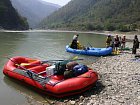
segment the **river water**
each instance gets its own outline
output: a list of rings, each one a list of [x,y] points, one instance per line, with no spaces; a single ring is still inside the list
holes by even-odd
[[[38,102],[42,102],[45,100],[42,96],[42,95],[25,86],[20,84],[16,81],[4,76],[2,72],[4,64],[8,61],[7,57],[20,56],[24,56],[33,58],[37,58],[42,60],[61,59],[68,59],[72,57],[77,56],[84,59],[85,60],[81,61],[83,63],[89,65],[97,59],[98,59],[98,57],[79,55],[72,54],[65,51],[65,46],[71,42],[72,38],[75,33],[73,32],[0,32],[0,59],[1,57],[0,64],[0,71],[1,69],[0,76],[0,105],[24,105],[28,104],[30,105],[32,99]],[[79,40],[82,45],[89,46],[91,45],[95,47],[105,47],[105,40],[106,36],[89,33],[79,33]]]

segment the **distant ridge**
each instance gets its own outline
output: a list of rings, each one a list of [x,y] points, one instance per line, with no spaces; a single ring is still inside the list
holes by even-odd
[[[84,3],[83,0],[71,0],[68,4],[61,8],[60,9],[49,16],[41,22],[39,27],[41,28],[56,29],[76,30],[112,30],[129,31],[137,29],[135,28],[140,28],[140,0],[84,0]]]
[[[54,4],[50,3],[40,0],[11,0],[13,5],[20,14],[22,16],[26,17],[30,27],[31,28],[37,27],[36,26],[41,20],[49,15],[53,12],[59,9],[61,6]]]
[[[21,17],[12,6],[11,2],[9,1],[11,0],[0,0],[0,29],[13,30],[25,30],[29,29],[28,22],[27,24],[26,18]]]

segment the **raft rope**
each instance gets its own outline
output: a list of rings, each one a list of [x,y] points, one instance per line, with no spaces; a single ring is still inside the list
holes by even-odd
[[[11,59],[11,58],[7,57],[8,59],[11,60],[16,66],[18,66],[23,69],[15,69],[15,71],[19,71],[20,70],[20,72],[23,70],[24,70],[24,73],[22,73],[22,75],[26,76],[27,77],[31,78],[37,86],[36,81],[39,82],[41,86],[46,89],[45,84],[40,83],[40,82],[42,82],[42,80],[46,79],[46,77],[43,77],[33,72],[31,70],[29,70],[19,64],[16,61],[13,60],[12,59],[14,59],[14,58]],[[26,74],[28,74],[26,75]],[[19,73],[19,72],[18,72]],[[21,74],[21,73],[20,73]],[[48,79],[47,80],[48,80]],[[34,80],[35,80],[35,81]]]
[[[53,83],[50,82],[50,78],[48,78],[52,76],[53,75],[45,77],[44,77],[31,71],[32,70],[29,70],[19,64],[13,60],[12,61],[13,58],[12,59],[8,57],[7,58],[13,62],[15,65],[21,67],[19,68],[23,68],[21,69],[15,69],[16,72],[30,78],[34,80],[35,80],[34,82],[37,83],[35,82],[36,80],[38,82],[45,88],[46,88],[45,85],[47,84],[53,86],[54,86],[59,83],[63,81],[64,81],[64,79],[60,81]],[[82,59],[78,59],[77,55],[76,57],[72,58],[72,60],[62,60],[65,61],[71,61],[80,60],[84,60]],[[80,76],[77,78],[82,78],[80,77],[85,78],[90,78],[90,76]],[[24,71],[24,73],[21,73],[21,71],[22,69],[27,71]],[[45,63],[47,62],[43,62],[41,63]]]

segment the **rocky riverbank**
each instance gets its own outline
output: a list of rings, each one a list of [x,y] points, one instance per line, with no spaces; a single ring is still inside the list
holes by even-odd
[[[105,57],[98,60],[97,62],[92,64],[92,67],[99,73],[101,82],[102,82],[103,86],[105,86],[105,87],[101,92],[101,93],[97,95],[98,97],[97,99],[94,104],[96,105],[95,103],[105,105],[138,105],[140,102],[140,58],[139,60],[133,59],[135,58],[134,55],[131,54],[131,52],[124,52],[126,53],[121,53],[121,54],[117,56]]]
[[[140,101],[140,57],[139,59],[135,59],[135,55],[131,54],[131,51],[127,51],[123,52],[119,55],[114,56],[102,57],[97,61],[90,66],[99,74],[99,80],[96,85],[96,86],[81,95],[82,96],[77,97],[69,98],[65,100],[65,98],[61,103],[60,100],[55,101],[54,103],[60,105],[72,105],[70,104],[77,105],[139,105]],[[140,53],[140,50],[138,50],[138,53]]]
[[[95,62],[91,65],[88,65],[92,68],[99,74],[99,79],[95,86],[91,89],[87,91],[80,95],[77,95],[70,97],[58,99],[55,99],[47,98],[46,102],[40,102],[36,103],[32,100],[31,102],[36,104],[34,105],[46,105],[50,104],[55,105],[139,105],[140,101],[140,58],[136,59],[134,54],[131,54],[131,51],[124,51],[118,55],[113,56],[101,57]],[[140,49],[138,49],[137,53],[140,54]],[[49,100],[48,99],[52,100],[49,102],[48,103]]]

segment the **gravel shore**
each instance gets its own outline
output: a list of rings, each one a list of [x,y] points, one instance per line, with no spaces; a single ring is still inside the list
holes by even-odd
[[[134,55],[131,54],[131,52],[124,52],[126,53],[121,53],[121,55],[108,57],[104,57],[100,59],[96,62],[92,64],[92,68],[99,73],[100,77],[100,80],[105,87],[101,92],[101,93],[97,95],[98,97],[94,104],[95,105],[102,105],[100,104],[107,105],[139,105],[140,103],[140,60],[135,60],[134,57],[135,59]],[[96,103],[98,104],[95,104]]]
[[[76,96],[72,98],[67,99],[62,101],[58,100],[54,102],[53,103],[57,105],[139,105],[140,103],[140,57],[139,59],[135,59],[135,55],[131,54],[131,51],[127,51],[123,52],[119,55],[114,56],[102,57],[97,61],[90,66],[99,74],[99,79],[95,87],[84,93],[80,96]],[[138,50],[138,53],[140,53],[140,50]]]
[[[99,79],[95,86],[93,86],[93,88],[83,93],[83,94],[65,98],[57,99],[46,98],[46,102],[35,102],[35,100],[31,100],[31,103],[35,105],[140,105],[140,58],[136,59],[134,54],[131,54],[131,51],[124,51],[118,55],[113,56],[101,57],[95,62],[91,65],[88,65],[92,68],[99,74]],[[138,49],[137,54],[140,54],[140,49]]]

